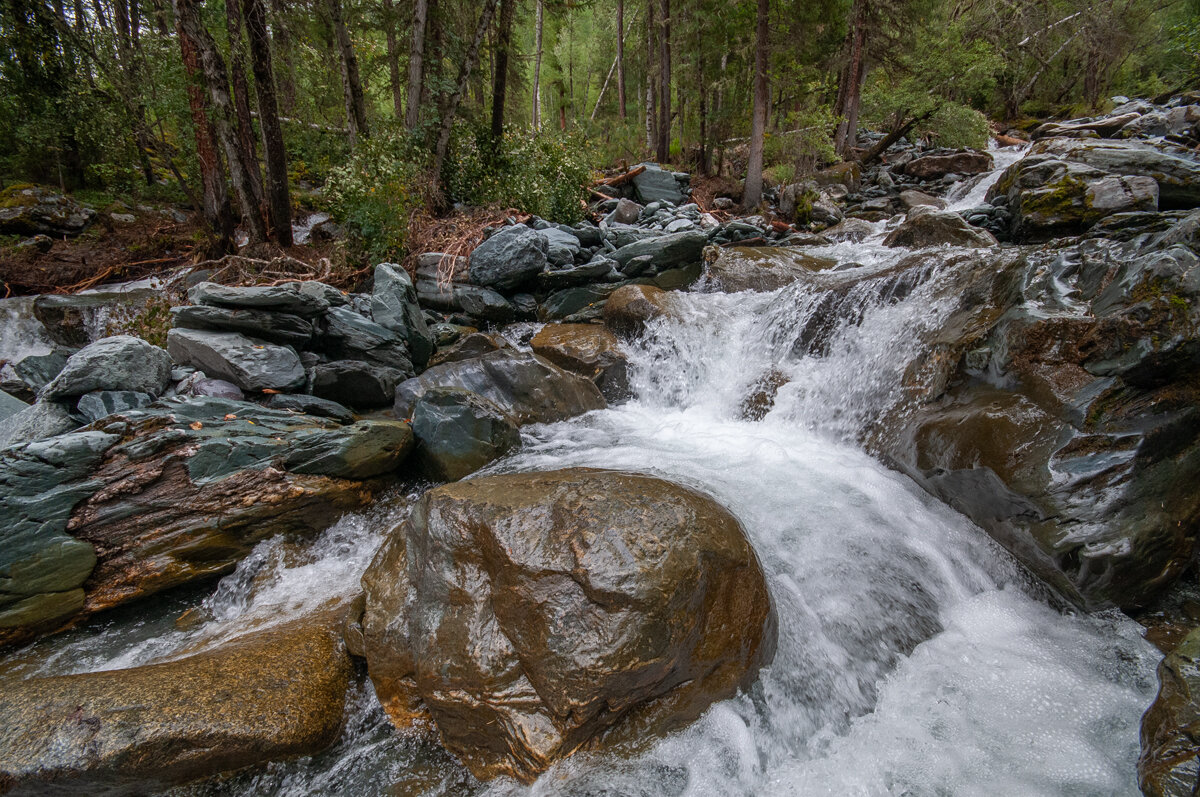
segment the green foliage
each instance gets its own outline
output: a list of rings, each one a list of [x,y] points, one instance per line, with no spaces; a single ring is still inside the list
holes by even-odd
[[[950,148],[966,148],[985,149],[988,142],[990,131],[987,118],[981,112],[957,103],[950,102],[943,105],[922,127],[922,131],[938,145]]]
[[[173,318],[170,312],[171,308],[186,303],[186,298],[181,295],[165,294],[148,298],[140,307],[132,305],[117,305],[106,323],[104,335],[108,336],[119,335],[131,335],[142,339],[154,345],[165,348],[167,343],[167,335],[173,324]]]

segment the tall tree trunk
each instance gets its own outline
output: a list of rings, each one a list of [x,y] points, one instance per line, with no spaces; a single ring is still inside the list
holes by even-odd
[[[503,132],[504,112],[512,22],[515,8],[515,0],[501,0],[499,24],[495,57],[491,117],[491,135],[493,146],[498,148]]]
[[[405,118],[405,126],[412,131],[419,122],[424,73],[423,68],[426,29],[428,22],[428,0],[415,0],[411,42],[408,62],[407,107]]]
[[[292,246],[291,210],[287,172],[287,158],[279,116],[269,37],[262,0],[241,0],[242,13],[246,23],[265,159],[266,171],[266,197],[272,236],[282,247]]]
[[[657,116],[656,89],[657,81],[654,68],[656,48],[657,16],[655,12],[655,4],[657,0],[647,0],[646,74],[645,105],[646,147],[648,151],[654,151],[658,141],[657,132],[658,121]]]
[[[479,54],[480,47],[495,10],[497,0],[484,0],[484,5],[469,49],[460,68],[459,78],[454,91],[447,100],[442,116],[441,124],[435,150],[434,173],[434,181],[440,181],[440,174],[446,155],[457,109],[462,96],[465,92]]]
[[[241,15],[236,0],[226,0],[226,19],[230,50],[230,73],[232,81],[234,107],[236,115],[238,143],[247,178],[247,184],[255,200],[255,211],[263,218],[264,226],[268,215],[264,195],[255,141],[245,67],[246,55]],[[250,213],[249,209],[243,208],[243,213]]]
[[[659,117],[657,151],[657,157],[660,163],[665,163],[670,159],[671,121],[671,99],[670,0],[661,0],[661,13],[659,43]]]
[[[394,114],[396,119],[404,119],[403,108],[403,87],[401,81],[399,65],[399,47],[396,34],[397,22],[395,10],[392,0],[382,0],[383,16],[383,24],[385,32],[390,85],[392,94]]]
[[[626,81],[624,59],[624,40],[625,36],[624,25],[624,0],[617,0],[617,20],[616,25],[617,31],[617,81],[619,118],[623,120],[627,118],[626,103]]]
[[[769,98],[767,77],[769,0],[757,0],[757,10],[752,127],[749,149],[749,161],[743,196],[743,207],[748,210],[755,208],[760,202],[762,197],[763,175],[762,177],[764,140]]]
[[[215,129],[209,117],[207,96],[203,85],[198,48],[176,13],[176,28],[184,68],[188,78],[187,92],[194,131],[202,188],[202,215],[216,239],[213,255],[219,256],[232,250],[234,223],[224,171],[219,155]]]
[[[227,70],[212,38],[201,22],[196,0],[173,0],[173,6],[178,24],[195,45],[201,67],[201,73],[213,110],[212,117],[218,139],[225,154],[232,182],[240,204],[250,243],[258,243],[266,240],[265,228],[258,204],[250,186],[247,167],[242,161],[242,155],[232,123],[233,111]]]
[[[73,6],[74,24],[75,31],[78,33],[82,33],[84,29],[84,11],[83,0],[74,0]]]
[[[284,67],[279,83],[279,94],[280,106],[285,116],[292,113],[296,107],[296,70],[291,38],[286,19],[286,0],[272,0],[272,14],[273,18],[272,37],[275,52],[279,55]]]
[[[840,156],[846,157],[857,141],[857,127],[862,85],[865,77],[864,65],[868,20],[868,0],[855,0],[852,12],[851,29],[848,33],[848,62],[842,73],[835,111],[841,118],[835,136],[835,149]]]
[[[541,96],[540,75],[543,52],[543,0],[536,0],[535,39],[535,60],[532,93],[532,101],[531,124],[536,131],[541,126]]]
[[[365,138],[369,136],[365,111],[365,104],[357,60],[344,18],[340,0],[326,0],[326,9],[330,19],[339,56],[340,73],[343,91],[349,137],[351,149],[356,149],[360,137]]]

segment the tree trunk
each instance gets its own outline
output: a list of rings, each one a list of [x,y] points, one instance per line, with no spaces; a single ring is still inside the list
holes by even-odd
[[[172,0],[178,24],[195,45],[201,68],[201,73],[213,110],[212,117],[218,139],[225,154],[233,184],[247,228],[250,244],[265,241],[265,228],[258,204],[250,187],[246,164],[242,163],[242,156],[232,122],[233,111],[227,70],[212,38],[201,22],[196,0]]]
[[[197,46],[181,22],[177,13],[175,21],[184,69],[189,78],[187,91],[193,126],[202,187],[202,215],[216,239],[214,255],[219,256],[232,250],[232,239],[234,224],[224,170],[219,156],[215,130],[208,116],[208,103],[203,86]]]
[[[383,0],[383,23],[385,32],[390,83],[392,94],[394,113],[396,119],[403,119],[403,88],[401,82],[398,58],[398,45],[396,33],[397,20],[393,3],[389,0]]]
[[[757,12],[752,127],[749,149],[749,161],[743,196],[743,207],[748,210],[755,208],[761,202],[763,181],[763,160],[764,140],[769,98],[767,77],[769,0],[757,0]]]
[[[670,10],[670,0],[661,0],[661,12],[659,44],[660,51],[659,56],[659,115],[657,157],[660,163],[666,163],[670,160],[671,120],[671,95]]]
[[[267,212],[254,137],[245,67],[246,55],[241,16],[236,1],[226,0],[226,18],[230,49],[230,72],[232,80],[234,107],[236,113],[238,145],[247,176],[247,185],[255,200],[255,210],[263,219],[265,228]],[[243,214],[250,213],[249,209],[243,208]]]
[[[624,0],[617,0],[617,74],[618,106],[619,118],[623,120],[627,118],[626,103],[626,81],[624,59]]]
[[[326,9],[330,19],[339,56],[340,73],[343,91],[350,145],[352,150],[356,148],[360,137],[365,138],[369,136],[365,111],[365,104],[357,60],[342,12],[341,0],[326,0]]]
[[[454,120],[460,100],[465,91],[479,54],[480,47],[495,10],[497,0],[485,0],[471,45],[460,68],[459,78],[454,91],[448,99],[443,114],[435,150],[434,173],[434,180],[440,183],[440,174],[448,147]]]
[[[646,74],[645,105],[646,149],[653,152],[657,143],[656,82],[654,64],[656,48],[656,32],[657,24],[655,10],[655,0],[647,0]]]
[[[543,0],[536,0],[535,45],[536,50],[532,92],[532,108],[531,119],[532,127],[536,130],[540,128],[541,122],[540,113],[541,109],[540,80],[540,75],[543,52]]]
[[[408,65],[407,106],[404,125],[411,131],[419,124],[423,80],[424,76],[423,69],[426,30],[428,21],[428,0],[415,0],[412,30],[412,40],[410,48]]]
[[[296,107],[296,71],[290,33],[285,19],[286,7],[285,0],[272,0],[272,13],[273,17],[272,36],[275,51],[281,59],[284,69],[279,84],[280,106],[285,116],[293,112]]]
[[[880,157],[889,147],[912,130],[918,124],[933,116],[941,106],[897,125],[894,129],[863,155],[860,161],[863,165],[869,164]]]
[[[515,8],[515,0],[501,0],[499,23],[495,56],[491,117],[491,135],[493,146],[498,149],[503,133],[504,112],[512,22]]]
[[[288,182],[286,153],[278,111],[269,37],[262,0],[240,0],[247,30],[259,112],[259,119],[266,165],[266,194],[271,230],[274,238],[282,247],[292,246],[291,209]]]
[[[867,0],[855,0],[852,15],[851,29],[848,34],[849,56],[848,63],[842,74],[835,111],[841,118],[835,136],[835,149],[840,156],[845,157],[857,142],[857,126],[862,87],[865,76],[864,64],[867,30]]]

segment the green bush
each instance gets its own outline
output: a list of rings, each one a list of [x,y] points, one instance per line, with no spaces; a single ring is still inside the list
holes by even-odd
[[[969,148],[982,149],[986,148],[990,133],[987,118],[981,113],[971,108],[955,103],[946,103],[922,127],[939,146],[956,149]]]

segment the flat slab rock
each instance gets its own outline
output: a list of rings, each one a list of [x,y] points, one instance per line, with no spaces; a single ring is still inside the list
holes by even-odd
[[[288,391],[301,387],[306,381],[305,372],[298,355],[291,347],[281,346],[233,332],[219,332],[176,328],[169,331],[167,350],[176,363],[193,366],[209,375],[231,382],[243,390],[255,392],[266,389]]]

